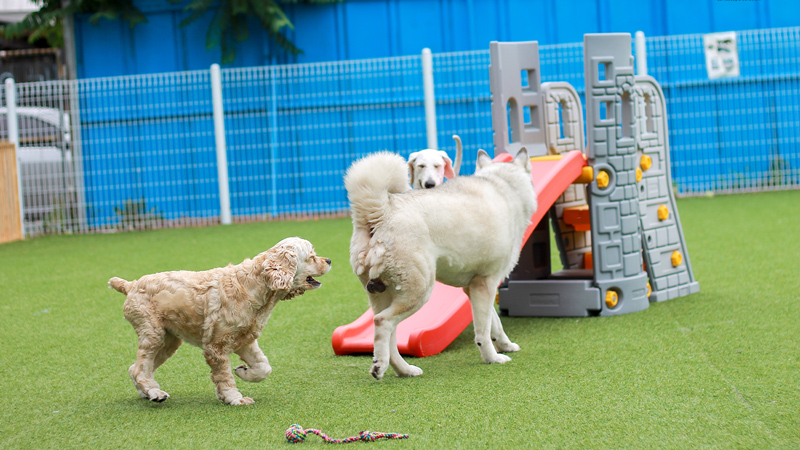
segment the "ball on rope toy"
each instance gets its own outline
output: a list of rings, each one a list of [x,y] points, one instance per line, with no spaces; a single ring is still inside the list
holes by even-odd
[[[390,433],[363,431],[357,436],[350,437],[342,439],[334,439],[324,434],[321,430],[309,428],[305,429],[298,424],[293,424],[285,431],[286,438],[288,443],[302,443],[309,433],[315,434],[322,438],[327,443],[347,443],[360,441],[371,442],[382,438],[387,439],[405,439],[409,437],[409,434]]]

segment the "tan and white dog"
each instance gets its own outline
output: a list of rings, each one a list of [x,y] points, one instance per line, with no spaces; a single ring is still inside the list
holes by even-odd
[[[508,339],[494,306],[496,288],[515,266],[519,257],[524,233],[538,204],[532,183],[530,159],[524,149],[517,154],[512,163],[495,163],[483,150],[479,150],[475,175],[454,178],[436,189],[410,190],[405,160],[398,155],[382,151],[354,162],[344,178],[351,206],[353,233],[350,246],[350,263],[367,292],[374,315],[374,358],[370,374],[380,380],[390,363],[398,376],[415,376],[423,374],[421,369],[408,363],[401,357],[396,344],[397,324],[419,310],[430,297],[435,281],[464,289],[470,299],[474,320],[475,342],[485,363],[503,363],[509,361],[510,357],[497,353],[519,351],[519,346]]]
[[[169,397],[154,379],[154,373],[185,341],[202,349],[206,361],[211,368],[211,379],[215,383],[217,397],[228,405],[244,405],[254,403],[253,399],[243,396],[237,388],[231,369],[229,355],[234,352],[246,363],[237,367],[233,372],[244,381],[261,382],[273,371],[267,358],[259,347],[257,340],[277,303],[320,287],[321,283],[313,278],[327,273],[331,267],[330,259],[316,256],[311,242],[296,237],[283,240],[269,250],[239,264],[200,272],[184,271],[163,272],[144,276],[132,282],[115,277],[109,280],[109,287],[127,295],[123,308],[124,315],[136,332],[139,342],[136,362],[129,369],[129,374],[140,397],[161,403]]]
[[[429,189],[441,185],[445,178],[452,179],[459,175],[462,157],[462,144],[459,136],[455,135],[452,137],[456,142],[456,160],[454,164],[445,151],[429,149],[427,149],[412,153],[408,159],[408,166],[411,180],[411,184],[414,189]]]

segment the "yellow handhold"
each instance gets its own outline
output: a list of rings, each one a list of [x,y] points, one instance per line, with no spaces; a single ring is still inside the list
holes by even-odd
[[[636,172],[636,181],[639,182],[642,180],[643,174],[641,169],[637,167]]]
[[[587,184],[594,180],[594,174],[592,166],[584,166],[582,169],[581,175],[572,183]]]
[[[651,284],[649,283],[647,283],[647,295],[645,296],[650,297],[651,293],[652,295],[652,291]]]
[[[669,211],[666,205],[662,205],[657,209],[657,213],[658,219],[662,221],[667,219],[669,216]]]
[[[605,301],[606,305],[610,308],[614,308],[618,303],[618,295],[615,291],[611,290],[608,290],[606,296]]]
[[[671,262],[673,266],[674,267],[675,267],[679,266],[682,262],[682,254],[678,251],[677,250],[672,253],[671,258]]]
[[[647,171],[652,165],[652,161],[651,157],[645,154],[641,156],[640,163],[641,168],[643,171]]]
[[[603,188],[607,187],[608,186],[610,181],[609,174],[605,171],[604,170],[600,170],[600,171],[596,178],[598,187]]]

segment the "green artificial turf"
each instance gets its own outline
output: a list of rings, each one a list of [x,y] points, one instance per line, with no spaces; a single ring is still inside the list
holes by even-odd
[[[800,247],[800,191],[679,200],[679,211],[700,293],[654,305],[642,312],[613,317],[567,318],[502,318],[506,331],[522,348],[507,365],[482,365],[470,326],[442,354],[422,359],[409,358],[426,372],[414,379],[396,378],[391,369],[380,383],[367,375],[372,356],[334,356],[330,341],[333,328],[356,319],[367,307],[367,299],[348,264],[349,219],[249,224],[103,235],[57,236],[0,245],[0,388],[5,395],[0,407],[0,448],[187,448],[287,448],[283,432],[293,423],[319,428],[333,437],[347,437],[365,429],[410,434],[409,440],[350,445],[400,449],[595,448],[676,449],[699,448],[797,448],[800,442],[800,281],[798,259]],[[242,393],[257,400],[252,407],[229,407],[218,402],[200,349],[185,345],[155,375],[171,398],[161,405],[139,399],[126,373],[137,349],[134,331],[121,315],[124,296],[105,287],[111,275],[131,279],[148,273],[178,269],[201,270],[243,260],[294,234],[312,240],[319,254],[333,258],[333,270],[321,279],[323,288],[278,306],[259,341],[275,371],[262,384],[238,383]],[[312,435],[303,446],[317,448],[325,444]]]

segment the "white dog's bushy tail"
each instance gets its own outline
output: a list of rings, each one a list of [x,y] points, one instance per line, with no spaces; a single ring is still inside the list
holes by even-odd
[[[370,248],[370,239],[373,230],[379,226],[388,206],[390,194],[402,193],[411,190],[406,160],[397,154],[386,152],[378,152],[365,157],[355,162],[347,171],[344,181],[350,203],[354,230],[351,242],[351,264],[356,274],[362,274],[367,267],[373,273],[380,270],[375,264],[382,253],[381,248]]]
[[[117,277],[112,277],[108,283],[109,287],[114,289],[123,294],[128,294],[133,284],[133,283]]]
[[[344,181],[351,207],[351,214],[356,225],[363,226],[368,226],[380,219],[388,202],[389,195],[410,190],[408,171],[406,161],[399,155],[388,152],[378,152],[356,161],[348,170],[345,176]]]

